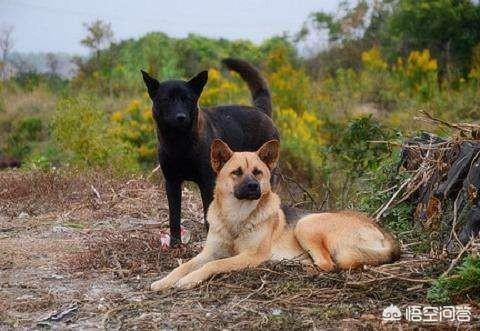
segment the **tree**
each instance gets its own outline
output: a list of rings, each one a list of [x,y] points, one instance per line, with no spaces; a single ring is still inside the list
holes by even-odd
[[[364,0],[360,0],[353,6],[347,1],[341,1],[336,14],[334,14],[323,12],[315,12],[310,14],[309,18],[297,35],[297,40],[304,38],[309,34],[315,31],[322,32],[326,32],[328,36],[328,40],[330,44],[341,44],[353,40],[361,38],[368,24],[369,8],[368,2]]]
[[[107,87],[111,96],[113,92],[111,83],[110,85],[114,58],[110,55],[114,52],[106,52],[106,56],[101,57],[101,50],[107,48],[112,48],[113,38],[114,35],[110,23],[97,20],[90,23],[84,23],[84,26],[87,30],[87,36],[79,42],[83,45],[90,49],[95,55],[93,59],[86,62],[84,62],[82,58],[76,58],[75,61],[80,71],[88,76],[101,68],[107,68],[105,74],[107,82]]]
[[[57,56],[53,53],[47,53],[46,56],[46,64],[48,68],[50,74],[55,75],[59,74],[58,73],[59,64],[59,60]]]
[[[13,26],[5,26],[0,29],[0,44],[1,60],[0,67],[3,81],[7,78],[8,73],[7,62],[9,54],[12,49],[14,44],[13,39],[13,33],[14,29]]]
[[[84,27],[86,28],[88,33],[86,37],[81,40],[81,44],[85,46],[95,52],[97,59],[99,56],[100,50],[109,47],[113,40],[114,35],[110,23],[104,22],[101,20],[97,20],[90,23],[84,23]]]
[[[310,73],[314,76],[332,75],[336,73],[337,69],[344,67],[359,69],[361,65],[361,53],[372,46],[372,41],[364,39],[367,31],[368,31],[373,18],[383,9],[383,2],[373,1],[373,5],[369,5],[369,1],[363,0],[359,0],[355,2],[341,1],[339,5],[336,13],[316,12],[310,14],[302,29],[297,35],[297,42],[312,36],[318,35],[319,44],[322,45],[322,41],[327,35],[328,43],[328,48],[319,52],[306,61]]]
[[[410,50],[429,48],[434,58],[438,59],[440,68],[439,72],[441,77],[446,78],[450,76],[453,65],[458,67],[464,76],[469,69],[472,50],[480,41],[480,3],[467,0],[401,0],[395,5],[388,23],[387,43],[393,46],[392,52],[405,56]]]

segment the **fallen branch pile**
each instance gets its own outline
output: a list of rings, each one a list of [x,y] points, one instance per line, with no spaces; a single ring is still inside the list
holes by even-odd
[[[480,141],[479,137],[480,125],[470,124],[452,124],[435,118],[426,112],[422,112],[423,116],[419,119],[432,123],[437,123],[459,131],[453,138],[442,138],[429,133],[424,133],[405,142],[402,146],[402,153],[401,166],[412,175],[401,184],[388,203],[381,208],[377,214],[377,220],[389,208],[406,200],[415,207],[413,218],[425,229],[439,234],[439,238],[444,247],[450,250],[458,246],[462,247],[474,236],[478,235],[480,228]]]

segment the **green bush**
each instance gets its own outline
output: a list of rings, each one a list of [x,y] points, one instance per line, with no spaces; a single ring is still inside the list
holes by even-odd
[[[390,157],[382,161],[376,169],[367,172],[358,180],[359,184],[357,189],[350,198],[351,207],[362,211],[372,215],[377,212],[388,201],[398,188],[399,185],[406,179],[407,175],[397,171],[400,160],[400,151],[394,151]],[[399,240],[403,240],[409,242],[418,242],[418,245],[411,248],[415,251],[420,252],[426,252],[430,246],[423,231],[413,231],[417,225],[413,224],[413,206],[407,202],[403,202],[395,205],[382,214],[381,222],[384,226],[395,234]]]
[[[37,142],[42,139],[43,127],[41,119],[37,117],[27,117],[22,119],[17,123],[13,125],[13,131],[9,136],[7,140],[6,146],[4,146],[4,151],[8,154],[16,157],[22,159],[28,155],[34,147]]]
[[[62,161],[60,153],[57,146],[53,145],[51,141],[47,141],[45,142],[36,144],[29,154],[22,160],[22,167],[28,169],[49,169],[60,165]]]
[[[455,269],[452,275],[442,276],[436,281],[429,291],[427,297],[431,302],[439,304],[448,304],[458,300],[462,302],[468,297],[470,299],[480,299],[480,257],[477,255],[471,255],[466,257],[461,265]]]
[[[137,156],[133,148],[118,137],[110,126],[105,113],[96,106],[96,101],[84,96],[75,98],[67,98],[60,101],[57,106],[52,125],[52,135],[56,145],[63,153],[63,157],[70,165],[77,166],[81,168],[93,167],[110,168],[119,172],[138,171]]]
[[[331,147],[331,151],[336,157],[337,165],[351,176],[358,177],[368,170],[377,168],[382,160],[390,155],[389,146],[384,142],[397,137],[394,131],[381,126],[379,122],[370,115],[357,118],[350,121],[340,130],[338,139]]]
[[[330,136],[328,145],[323,149],[326,156],[325,171],[333,196],[336,197],[336,204],[338,208],[350,207],[358,202],[358,192],[363,191],[363,187],[369,186],[368,182],[370,178],[375,178],[377,172],[380,171],[384,161],[391,158],[391,151],[389,147],[385,142],[398,137],[395,131],[382,126],[378,121],[369,115],[352,119],[346,122],[329,121],[323,125],[323,129],[328,131]]]

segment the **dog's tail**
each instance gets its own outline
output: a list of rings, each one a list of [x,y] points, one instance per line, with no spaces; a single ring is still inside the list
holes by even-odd
[[[272,112],[272,108],[270,92],[267,84],[265,80],[261,75],[259,71],[249,63],[243,60],[231,58],[223,59],[222,63],[230,70],[237,72],[247,84],[250,90],[252,97],[252,101],[255,107],[259,108],[261,110],[271,118]]]

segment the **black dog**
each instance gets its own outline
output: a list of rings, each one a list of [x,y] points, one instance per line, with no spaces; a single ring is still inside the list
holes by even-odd
[[[222,106],[211,108],[199,109],[198,101],[208,78],[208,72],[204,70],[188,81],[176,80],[171,80],[160,82],[142,70],[143,79],[147,87],[149,95],[153,103],[153,116],[157,126],[157,134],[159,141],[159,160],[166,182],[166,192],[169,205],[169,220],[171,239],[171,246],[181,243],[180,234],[181,199],[181,185],[184,180],[196,182],[200,188],[204,214],[206,215],[208,207],[213,198],[215,175],[210,164],[210,147],[213,140],[217,138],[222,139],[235,151],[255,151],[264,143],[273,139],[279,139],[279,135],[270,117],[272,111],[270,94],[266,83],[258,71],[246,61],[235,59],[226,59],[222,62],[231,70],[236,71],[248,85],[252,95],[254,107],[235,105]],[[208,224],[205,219],[206,228]]]

